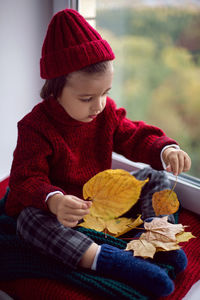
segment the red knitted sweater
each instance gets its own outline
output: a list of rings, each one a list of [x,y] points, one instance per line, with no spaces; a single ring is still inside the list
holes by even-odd
[[[162,169],[162,165],[160,159],[160,153],[163,147],[167,145],[177,143],[169,138],[158,128],[148,125],[143,122],[135,122],[131,121],[125,117],[126,113],[123,108],[117,109],[115,104],[109,97],[103,112],[96,117],[93,121],[86,123],[74,120],[68,115],[60,104],[54,98],[49,98],[35,106],[32,111],[23,118],[18,124],[18,140],[14,155],[9,184],[10,190],[6,205],[6,211],[8,215],[17,215],[24,207],[31,206],[43,209],[48,209],[45,200],[48,193],[59,190],[65,194],[72,194],[82,198],[82,187],[90,178],[99,172],[111,168],[112,151],[122,154],[127,158],[133,161],[142,162],[149,164],[156,169]]]

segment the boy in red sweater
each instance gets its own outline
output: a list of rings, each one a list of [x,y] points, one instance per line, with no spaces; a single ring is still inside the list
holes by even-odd
[[[92,202],[82,200],[82,187],[90,178],[99,172],[111,168],[112,152],[117,152],[132,160],[150,164],[154,169],[162,170],[165,165],[167,170],[178,176],[182,171],[188,171],[191,163],[189,156],[179,148],[176,142],[168,137],[158,128],[142,122],[134,122],[126,118],[126,113],[123,108],[117,109],[115,103],[107,95],[112,86],[114,54],[108,43],[92,28],[80,14],[73,10],[67,9],[56,14],[49,25],[42,49],[41,68],[41,77],[47,80],[40,94],[44,100],[40,103],[18,123],[18,140],[14,155],[9,185],[10,190],[6,205],[6,211],[8,215],[17,216],[17,229],[20,236],[38,250],[57,259],[70,268],[90,268],[99,274],[123,281],[139,289],[145,288],[147,292],[156,296],[164,296],[170,294],[173,290],[173,282],[163,269],[149,261],[134,257],[131,252],[123,251],[111,246],[104,244],[100,246],[95,243],[87,236],[73,229],[89,210]],[[161,254],[159,259],[173,265],[177,273],[185,269],[187,263],[187,259],[182,249]]]

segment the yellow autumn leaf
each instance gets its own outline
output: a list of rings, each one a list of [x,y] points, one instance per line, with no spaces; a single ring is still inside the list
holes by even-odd
[[[168,251],[180,249],[180,246],[175,242],[164,242],[156,240],[152,241],[147,241],[144,235],[142,238],[142,236],[137,240],[133,240],[127,244],[127,246],[125,250],[130,250],[134,251],[133,254],[135,256],[139,256],[145,258],[153,258],[156,252],[161,251]]]
[[[180,246],[176,243],[178,242],[164,242],[156,240],[157,241],[151,241],[151,242],[156,248],[156,252],[161,251],[168,251],[180,249]]]
[[[84,217],[84,221],[83,222],[79,224],[79,226],[84,227],[89,229],[93,229],[97,231],[103,232],[106,227],[106,225],[105,220],[102,219],[98,217],[93,216],[89,214]]]
[[[110,234],[116,237],[118,237],[133,229],[142,224],[143,222],[141,218],[141,216],[140,215],[137,219],[127,218],[123,217],[106,221],[107,229]]]
[[[105,220],[109,220],[120,216],[129,210],[138,200],[143,186],[149,180],[142,181],[138,180],[132,175],[129,172],[119,169],[114,170],[110,169],[99,173],[93,177],[84,185],[83,190],[83,195],[84,199],[88,199],[88,198],[93,200],[93,204],[90,209],[90,214],[96,217],[100,217]]]
[[[178,243],[185,242],[189,241],[191,238],[197,238],[190,232],[182,232],[176,235],[176,239]]]
[[[143,222],[140,215],[137,219],[135,219],[122,217],[122,218],[113,219],[105,221],[105,220],[99,217],[97,217],[93,216],[89,214],[84,217],[84,222],[80,223],[79,226],[96,230],[96,231],[105,232],[113,236],[117,237],[129,231],[134,228],[143,223]]]
[[[175,213],[178,210],[179,206],[179,202],[176,193],[172,190],[161,190],[163,191],[156,192],[153,194],[152,201],[152,205],[155,212],[156,216],[163,215],[167,215]]]
[[[156,247],[151,243],[147,241],[144,239],[137,239],[139,240],[134,240],[128,243],[126,248],[125,250],[127,251],[132,250],[134,256],[139,256],[145,258],[153,258],[156,251]]]

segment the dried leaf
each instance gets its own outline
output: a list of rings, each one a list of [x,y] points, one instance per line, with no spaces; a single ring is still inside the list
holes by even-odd
[[[179,202],[176,193],[172,190],[161,190],[163,191],[156,192],[153,194],[152,201],[152,205],[155,212],[156,216],[163,215],[167,215],[175,213],[178,210],[179,206]]]
[[[89,229],[93,229],[97,231],[103,232],[106,227],[106,225],[105,220],[102,219],[98,217],[93,216],[89,214],[84,217],[84,222],[80,223],[79,226],[84,227]]]
[[[109,222],[114,221],[113,223],[117,224],[117,226],[109,225],[108,223],[107,227],[109,232],[116,237],[118,237],[124,234],[142,224],[143,222],[141,218],[141,215],[139,215],[137,219],[120,218],[108,221],[106,222]],[[123,223],[123,227],[122,225]],[[110,227],[112,226],[112,228]],[[125,219],[127,220],[124,220]]]
[[[182,232],[176,235],[176,239],[178,243],[185,242],[189,241],[191,238],[197,238],[190,232]]]
[[[151,243],[147,241],[142,239],[137,239],[139,240],[134,240],[128,243],[127,246],[125,250],[127,251],[131,250],[134,251],[134,256],[140,256],[144,258],[148,258],[149,257],[153,258],[156,251],[156,247]]]
[[[184,231],[184,226],[181,224],[174,224],[167,222],[168,216],[165,216],[161,218],[155,218],[150,222],[144,222],[144,227],[147,231],[145,234],[148,241],[154,240],[165,241],[167,242],[172,241],[176,241],[176,234],[177,234]]]
[[[89,214],[84,217],[84,222],[78,225],[80,226],[102,232],[106,232],[111,235],[117,237],[129,231],[134,228],[143,223],[140,216],[136,219],[122,217],[122,218],[113,219],[105,221],[104,219],[97,217],[96,217]]]
[[[176,243],[178,242],[164,242],[156,240],[150,242],[156,247],[156,252],[159,251],[169,251],[173,250],[180,249],[180,246]]]
[[[89,214],[83,218],[84,222],[78,225],[88,228],[94,229],[98,231],[106,232],[116,237],[121,235],[125,233],[139,225],[143,223],[140,216],[136,220],[132,219],[124,218],[117,218],[130,209],[138,200],[143,186],[148,180],[142,181],[138,180],[127,171],[116,169],[118,170],[107,170],[99,173],[93,177],[84,185],[83,190],[83,196],[85,200],[89,198],[93,200],[93,203]]]
[[[109,220],[120,216],[129,210],[138,200],[143,186],[149,180],[141,181],[138,180],[128,172],[120,169],[114,170],[110,169],[99,173],[93,177],[84,185],[83,190],[83,195],[84,199],[89,198],[93,200],[93,204],[90,210],[90,214],[96,217],[100,217],[105,220]]]
[[[191,238],[195,237],[189,232],[184,232],[184,227],[188,227],[181,224],[172,224],[167,221],[167,216],[160,218],[155,218],[150,222],[144,222],[144,227],[146,230],[146,232],[142,234],[138,240],[134,240],[128,243],[126,250],[134,250],[134,256],[149,257],[153,258],[154,254],[158,251],[169,251],[173,250],[180,249],[179,243],[187,241]],[[153,253],[153,247],[156,248],[155,252]],[[153,245],[152,248],[149,244]],[[140,240],[142,242],[142,246],[141,244]]]

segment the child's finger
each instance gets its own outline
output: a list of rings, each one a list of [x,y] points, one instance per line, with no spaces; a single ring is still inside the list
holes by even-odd
[[[178,160],[173,160],[171,163],[171,170],[173,171],[171,171],[175,177],[176,176],[178,175],[179,167]]]
[[[184,168],[184,162],[185,164],[184,160],[185,162],[184,155],[183,156],[182,154],[178,156],[178,174],[177,175],[183,172]]]
[[[69,196],[65,196],[65,202],[64,206],[75,209],[88,209],[91,205],[90,206],[89,201],[85,201],[75,196],[73,196],[67,195]]]
[[[178,172],[176,167],[173,166],[175,165],[169,165],[166,167],[166,171],[169,172],[173,173],[173,175],[177,176],[178,174],[177,175]]]
[[[184,159],[184,167],[183,171],[185,172],[189,170],[190,170],[191,166],[191,160],[189,156],[187,154]]]
[[[171,171],[176,177],[178,174],[179,166],[177,153],[174,151],[173,151],[169,157],[169,163],[171,170]]]
[[[90,200],[84,200],[79,198],[75,196],[73,196],[73,200],[74,199],[82,204],[84,204],[85,209],[86,208],[90,208],[92,204],[92,201]]]
[[[167,165],[166,170],[168,172],[172,172],[171,166],[169,165]]]
[[[89,213],[89,209],[79,209],[69,208],[69,207],[65,210],[63,210],[62,215],[65,216],[69,215],[71,216],[82,217],[87,214]]]

